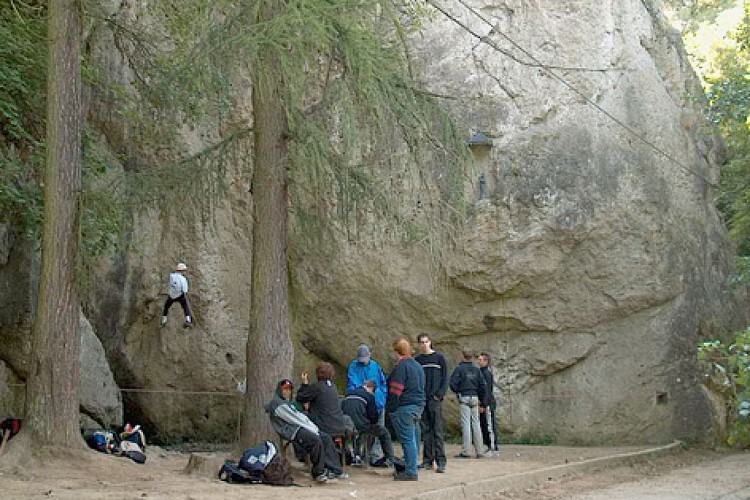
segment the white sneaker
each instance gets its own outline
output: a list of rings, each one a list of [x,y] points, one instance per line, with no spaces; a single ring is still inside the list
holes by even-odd
[[[168,318],[167,316],[162,316],[161,322],[161,326],[165,326],[167,324]]]

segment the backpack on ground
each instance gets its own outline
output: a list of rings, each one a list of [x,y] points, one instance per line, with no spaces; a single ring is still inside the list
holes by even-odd
[[[239,462],[239,467],[251,473],[262,472],[277,453],[275,445],[269,441],[265,441],[265,442],[248,449],[244,452]]]
[[[276,454],[266,466],[262,473],[262,481],[264,484],[284,486],[289,486],[294,485],[294,480],[291,471],[291,467],[289,462],[286,458],[279,454]]]
[[[239,467],[238,463],[227,459],[221,468],[218,475],[220,480],[233,484],[259,484],[263,482],[260,472],[252,474],[249,472]]]
[[[286,486],[294,484],[293,478],[291,474],[291,467],[288,461],[282,455],[278,453],[275,445],[271,441],[267,441],[249,449],[244,452],[239,462],[238,467],[246,472],[252,477],[256,477],[260,479],[258,482],[271,485],[282,485]]]
[[[89,447],[103,453],[112,453],[117,450],[119,442],[118,436],[115,432],[100,430],[93,431],[95,432],[88,431],[84,434],[84,438]]]

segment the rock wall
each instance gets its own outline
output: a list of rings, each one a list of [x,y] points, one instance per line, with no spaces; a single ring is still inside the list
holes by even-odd
[[[302,344],[344,363],[362,340],[376,345],[375,356],[387,357],[389,341],[396,335],[430,331],[456,364],[462,347],[492,354],[504,430],[518,436],[548,437],[563,443],[656,443],[679,439],[710,442],[716,430],[712,416],[716,410],[703,389],[694,353],[697,340],[744,325],[744,293],[729,288],[731,251],[713,202],[722,147],[700,118],[700,89],[678,38],[649,1],[565,1],[552,3],[476,0],[467,3],[475,12],[457,2],[443,2],[450,17],[438,14],[415,40],[413,59],[418,62],[424,84],[437,94],[454,97],[446,100],[469,137],[479,132],[488,139],[473,146],[474,163],[466,169],[469,196],[476,202],[457,239],[458,250],[447,262],[447,284],[441,287],[426,264],[431,256],[392,248],[382,253],[347,244],[330,265],[319,259],[302,260],[304,288],[314,288],[303,305]]]
[[[432,249],[381,239],[373,229],[358,227],[358,236],[338,235],[323,248],[292,241],[293,333],[298,345],[295,372],[323,358],[337,365],[339,383],[360,342],[372,344],[375,358],[391,367],[390,342],[398,336],[430,332],[455,366],[461,348],[491,353],[501,402],[501,428],[518,437],[549,437],[560,443],[659,443],[674,439],[707,440],[713,435],[715,410],[701,383],[694,347],[699,339],[745,325],[744,294],[729,287],[731,252],[723,226],[712,203],[722,148],[700,119],[699,88],[678,40],[649,0],[543,2],[470,0],[479,17],[457,0],[441,2],[454,20],[439,12],[425,21],[425,31],[412,39],[412,56],[424,84],[444,99],[468,138],[480,132],[486,139],[474,144],[464,179],[470,210],[453,235],[453,245]],[[239,150],[228,170],[227,195],[205,207],[199,196],[186,196],[184,205],[168,213],[147,207],[137,215],[131,243],[135,251],[115,257],[103,270],[85,308],[124,396],[125,418],[145,425],[149,434],[166,438],[233,439],[238,424],[238,384],[243,378],[248,320],[252,228],[249,153]],[[165,328],[159,326],[168,273],[177,261],[187,261],[196,326],[184,331],[176,305]],[[103,97],[92,91],[88,120],[101,132],[126,168],[135,149],[128,146],[128,130]],[[109,69],[112,79],[126,85],[134,78],[105,29],[89,34],[90,57]],[[3,324],[27,322],[30,310],[25,300],[0,309]],[[199,148],[206,138],[187,131],[180,147]],[[6,276],[0,276],[3,300],[18,299]],[[402,199],[405,212],[419,205],[419,189]],[[3,361],[20,355],[21,347],[0,352]],[[249,99],[236,113],[247,120]],[[456,419],[455,407],[449,404],[448,418]],[[35,279],[27,273],[14,283]],[[13,269],[33,269],[20,262]]]
[[[25,382],[28,375],[31,330],[36,301],[39,267],[39,258],[33,244],[6,231],[8,227],[0,225],[0,417],[11,416],[22,417],[24,413],[25,395]],[[81,338],[80,360],[81,364],[79,393],[82,428],[93,427],[111,428],[122,424],[123,407],[118,389],[101,343],[85,316],[80,313],[79,334]]]

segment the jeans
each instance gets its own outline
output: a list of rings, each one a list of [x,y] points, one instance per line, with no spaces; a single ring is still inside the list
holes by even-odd
[[[462,453],[471,456],[472,440],[476,455],[481,455],[483,444],[482,435],[479,423],[479,400],[478,396],[459,396],[459,411],[461,420],[462,432]]]
[[[421,437],[424,445],[423,452],[423,463],[427,464],[431,464],[435,463],[439,466],[445,466],[447,461],[444,450],[444,423],[442,409],[442,400],[438,400],[433,398],[428,398],[421,420]]]
[[[493,402],[486,407],[484,412],[480,414],[480,424],[482,431],[483,443],[492,451],[498,451],[499,447],[498,440],[496,418],[496,412],[497,404]]]
[[[419,422],[422,412],[422,407],[418,405],[405,405],[397,408],[391,415],[391,421],[401,443],[406,464],[406,473],[410,475],[417,475],[417,461],[420,442]]]

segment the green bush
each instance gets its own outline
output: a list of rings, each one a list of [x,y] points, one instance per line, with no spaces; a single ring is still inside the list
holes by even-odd
[[[750,447],[750,328],[736,333],[731,343],[725,343],[719,340],[712,340],[701,343],[698,347],[698,358],[708,363],[709,371],[706,375],[707,384],[713,391],[722,395],[727,403],[727,419],[728,429],[727,444],[733,447],[744,448]]]

